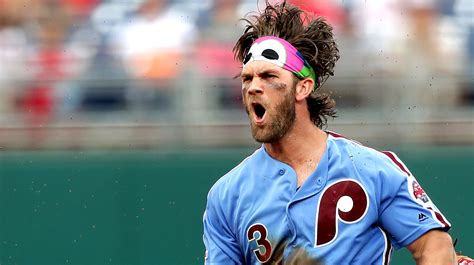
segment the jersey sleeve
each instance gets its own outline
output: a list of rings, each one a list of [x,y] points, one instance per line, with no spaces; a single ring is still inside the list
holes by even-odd
[[[205,257],[205,265],[214,265],[241,264],[241,254],[239,245],[229,226],[225,215],[220,203],[219,197],[216,191],[211,189],[209,194],[205,212],[204,213],[203,220],[204,230],[203,239],[206,250]]]
[[[392,243],[397,249],[408,245],[427,232],[433,229],[449,230],[450,224],[434,204],[411,173],[395,154],[388,152],[384,152],[386,158],[381,163],[380,172],[383,185],[380,190],[382,194],[379,215],[379,222],[381,227],[390,234]]]

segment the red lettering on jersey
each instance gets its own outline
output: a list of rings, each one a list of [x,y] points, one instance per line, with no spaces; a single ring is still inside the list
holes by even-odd
[[[268,233],[266,227],[262,224],[258,223],[256,224],[252,224],[247,231],[247,237],[248,241],[251,241],[256,240],[257,246],[257,248],[253,250],[259,262],[264,263],[268,261],[270,259],[272,251],[272,246],[270,242],[268,241],[267,236]]]
[[[338,223],[339,220],[346,223],[353,223],[359,221],[367,212],[369,202],[367,193],[359,183],[353,180],[346,179],[333,183],[324,190],[319,201],[316,228],[316,246],[321,246],[329,243],[337,237]]]

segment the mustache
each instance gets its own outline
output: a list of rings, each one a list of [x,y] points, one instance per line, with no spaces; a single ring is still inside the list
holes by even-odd
[[[251,102],[257,101],[255,96],[249,96],[247,97],[243,96],[242,99],[242,103],[244,107],[247,114],[250,114],[251,104],[252,104]]]

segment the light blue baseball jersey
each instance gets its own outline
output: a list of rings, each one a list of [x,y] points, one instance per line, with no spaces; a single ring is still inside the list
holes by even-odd
[[[446,231],[450,228],[450,224],[433,203],[404,164],[392,152],[380,152],[357,143],[332,132],[328,132],[327,147],[316,170],[308,178],[299,189],[297,185],[295,171],[288,165],[270,157],[263,146],[215,183],[209,192],[204,218],[204,242],[206,249],[205,264],[260,264],[266,262],[279,244],[285,243],[285,257],[296,247],[304,247],[310,255],[319,258],[326,264],[389,264],[393,245],[395,249],[406,246],[428,231],[434,229],[442,229]]]

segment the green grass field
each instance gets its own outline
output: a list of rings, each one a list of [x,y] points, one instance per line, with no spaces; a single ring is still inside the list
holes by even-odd
[[[247,148],[227,149],[115,151],[96,151],[0,152],[0,264],[44,265],[67,264],[95,265],[104,264],[159,264],[172,265],[202,264],[204,252],[202,241],[202,217],[207,191],[216,180],[253,151]],[[420,147],[394,149],[413,172],[430,196],[454,226],[451,232],[453,238],[458,238],[458,249],[474,257],[474,204],[472,193],[474,182],[474,147]],[[395,253],[393,264],[411,264],[408,251],[402,250]]]

